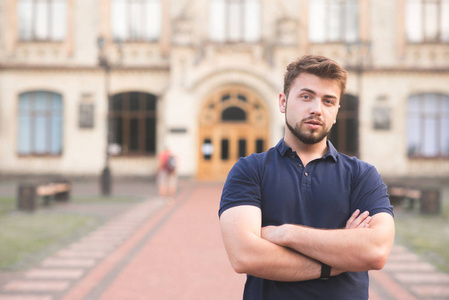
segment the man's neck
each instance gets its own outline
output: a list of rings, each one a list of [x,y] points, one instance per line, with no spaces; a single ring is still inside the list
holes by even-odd
[[[327,153],[328,149],[326,141],[328,140],[325,138],[321,141],[317,143],[313,144],[305,144],[299,140],[294,136],[289,136],[287,133],[284,137],[284,143],[292,149],[292,151],[296,152],[300,158],[304,166],[305,166],[311,161],[315,159],[321,158],[323,155]]]

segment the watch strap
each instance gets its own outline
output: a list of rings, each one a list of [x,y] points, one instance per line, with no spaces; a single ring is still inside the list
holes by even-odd
[[[328,280],[330,278],[331,268],[331,267],[323,263],[321,263],[321,272],[320,279],[323,280]]]

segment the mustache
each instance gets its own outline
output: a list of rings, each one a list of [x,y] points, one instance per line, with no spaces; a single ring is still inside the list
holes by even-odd
[[[311,122],[311,121],[319,123],[321,125],[325,124],[324,123],[322,119],[318,117],[316,117],[312,115],[307,118],[303,119],[302,122],[303,123]]]

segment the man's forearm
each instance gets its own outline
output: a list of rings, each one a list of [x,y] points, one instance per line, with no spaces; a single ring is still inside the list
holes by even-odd
[[[312,257],[333,267],[341,268],[347,271],[352,271],[356,272],[365,271],[379,268],[376,264],[380,258],[373,257],[377,254],[369,243],[370,237],[368,231],[371,229],[354,229],[349,231],[344,229],[332,230],[324,230],[304,227],[288,228],[290,239],[286,242],[285,246],[294,249]]]
[[[283,246],[291,248],[305,255],[334,267],[347,271],[365,271],[373,269],[381,269],[385,263],[392,245],[394,234],[394,227],[391,216],[384,214],[375,215],[375,220],[369,228],[365,228],[326,230],[318,229],[295,225],[284,225],[266,230],[264,229],[263,237],[273,242]]]
[[[261,218],[259,209],[252,206],[240,206],[225,211],[220,218],[220,222],[224,244],[232,266],[236,272],[248,274],[258,277],[278,281],[301,281],[315,279],[319,278],[321,273],[321,264],[315,260],[282,246],[276,244],[264,239],[260,235],[260,226]],[[333,268],[331,275],[336,275],[340,273],[339,269]]]
[[[245,250],[241,249],[237,261],[231,262],[235,270],[239,273],[243,273],[266,279],[278,281],[301,281],[315,279],[319,278],[321,270],[321,264],[315,260],[287,248],[269,242],[262,239],[254,243],[252,247]]]

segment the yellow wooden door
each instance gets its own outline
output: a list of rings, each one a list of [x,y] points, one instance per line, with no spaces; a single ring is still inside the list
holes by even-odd
[[[217,180],[224,180],[230,170],[237,160],[241,157],[247,156],[255,152],[261,152],[266,150],[268,138],[268,122],[266,117],[266,113],[260,100],[251,94],[248,90],[240,88],[227,88],[219,91],[207,102],[200,118],[199,137],[198,178],[202,179]]]

